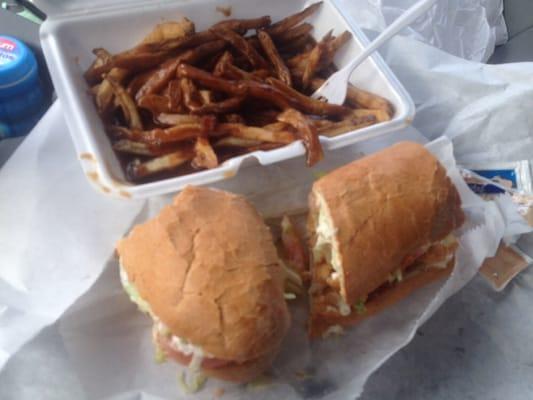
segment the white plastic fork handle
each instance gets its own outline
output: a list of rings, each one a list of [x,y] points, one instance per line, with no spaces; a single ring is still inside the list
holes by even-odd
[[[420,0],[401,15],[390,25],[375,39],[371,42],[369,46],[364,49],[364,51],[334,75],[341,76],[346,79],[346,85],[349,78],[356,67],[360,64],[370,55],[382,45],[394,36],[401,30],[409,25],[420,16],[431,8],[431,6],[438,0]],[[345,93],[341,102],[342,103],[344,101]]]
[[[420,0],[401,15],[390,25],[374,40],[371,43],[364,51],[349,64],[345,68],[349,70],[352,70],[377,49],[404,28],[408,26],[420,16],[424,13],[429,10],[436,0]]]

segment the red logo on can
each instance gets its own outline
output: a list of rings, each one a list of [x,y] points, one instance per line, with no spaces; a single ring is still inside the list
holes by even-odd
[[[0,38],[0,50],[5,50],[11,52],[13,52],[16,48],[16,43],[13,42],[4,38]]]

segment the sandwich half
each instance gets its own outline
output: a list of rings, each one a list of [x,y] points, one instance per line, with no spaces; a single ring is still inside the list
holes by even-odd
[[[269,230],[253,206],[240,196],[206,188],[188,187],[175,198],[173,204],[166,207],[155,218],[135,227],[128,236],[119,242],[117,248],[120,258],[122,283],[131,299],[153,319],[153,339],[160,357],[172,359],[206,375],[235,382],[251,381],[270,366],[279,350],[290,323],[289,314],[284,298],[283,283],[284,277]]]
[[[335,333],[401,300],[418,288],[448,276],[453,269],[455,253],[458,245],[453,232],[465,222],[459,194],[437,159],[419,143],[402,142],[385,150],[353,162],[332,172],[314,183],[309,199],[310,212],[308,221],[311,255],[311,269],[309,333],[311,337],[322,337]]]

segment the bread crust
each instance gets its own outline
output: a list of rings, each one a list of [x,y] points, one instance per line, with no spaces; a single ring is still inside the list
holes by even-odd
[[[175,335],[185,339],[214,357],[246,365],[250,361],[249,368],[264,367],[266,362],[256,360],[273,360],[290,325],[289,314],[283,294],[283,275],[269,229],[252,205],[241,196],[200,187],[188,187],[174,199],[173,204],[164,208],[158,216],[134,228],[129,235],[118,243],[117,248],[123,268],[143,299],[149,303],[153,312]],[[238,367],[225,372],[230,377],[247,374]],[[214,374],[225,374],[217,370]]]
[[[427,245],[441,240],[464,222],[464,217],[458,192],[437,159],[419,143],[402,142],[377,153],[355,161],[330,173],[316,182],[313,187],[309,202],[311,213],[309,225],[314,226],[317,210],[317,195],[323,196],[336,231],[334,238],[338,245],[344,277],[341,293],[347,304],[353,304],[380,286],[388,276],[401,266],[405,259]],[[311,230],[311,247],[317,238]]]

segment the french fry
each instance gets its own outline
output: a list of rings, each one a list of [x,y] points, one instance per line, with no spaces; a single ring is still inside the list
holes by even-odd
[[[278,120],[292,126],[296,131],[299,138],[302,139],[304,145],[307,151],[307,157],[306,161],[308,166],[312,166],[324,158],[324,154],[318,136],[316,129],[301,113],[294,109],[289,109],[278,115]]]
[[[135,75],[130,81],[127,85],[126,89],[130,96],[135,99],[136,95],[139,90],[145,83],[149,78],[154,71],[155,70],[149,70]]]
[[[206,104],[196,108],[191,108],[191,113],[196,115],[215,114],[222,114],[234,111],[240,108],[241,105],[245,98],[246,97],[240,96],[242,97],[232,97],[219,102]]]
[[[358,88],[349,84],[347,92],[347,102],[354,107],[357,107],[365,109],[374,109],[381,110],[387,113],[390,119],[394,114],[394,108],[392,104],[386,99],[382,97],[364,90]],[[384,118],[380,118],[380,120],[385,120]]]
[[[196,139],[194,149],[195,155],[191,163],[194,169],[205,168],[210,169],[218,167],[218,159],[213,149],[210,144],[208,139],[204,137],[200,137]]]
[[[262,16],[262,17],[251,19],[233,19],[222,21],[212,26],[213,29],[226,29],[231,30],[237,32],[243,36],[248,30],[264,28],[270,25],[271,21],[270,16]]]
[[[106,81],[110,84],[114,94],[116,100],[122,110],[125,119],[129,127],[133,129],[143,130],[143,125],[139,114],[134,101],[122,85],[111,78],[106,78]]]
[[[316,12],[321,5],[323,1],[320,1],[309,6],[300,12],[287,17],[278,22],[271,25],[267,30],[271,36],[275,36],[280,35],[301,22]]]
[[[180,80],[180,87],[184,104],[186,108],[190,111],[200,108],[202,105],[201,99],[196,87],[190,79],[182,77]]]
[[[229,136],[220,139],[214,143],[214,147],[240,147],[247,148],[260,145],[262,142],[258,140],[240,138],[240,137]]]
[[[222,55],[218,60],[213,70],[213,75],[217,77],[221,77],[224,76],[224,72],[227,65],[233,63],[233,58],[232,54],[228,51],[225,51]]]
[[[195,152],[190,146],[184,146],[183,148],[172,153],[163,156],[157,157],[145,162],[141,162],[137,159],[129,163],[127,167],[127,173],[130,178],[135,181],[140,180],[149,176],[166,171],[174,169],[193,159]]]
[[[173,110],[170,103],[170,99],[166,96],[159,95],[153,94],[147,94],[139,99],[137,102],[138,107],[150,111],[153,116],[156,116],[162,113],[171,113],[179,111],[177,110]]]
[[[168,57],[171,53],[175,54],[186,49],[194,48],[209,42],[216,40],[216,36],[212,32],[206,31],[198,32],[188,36],[165,40],[153,43],[140,44],[128,52],[137,53],[149,53],[162,54]]]
[[[246,39],[248,42],[255,50],[260,52],[262,49],[262,47],[257,35],[256,36],[248,37]]]
[[[376,120],[376,122],[383,122],[388,121],[392,118],[387,110],[373,109],[354,109],[349,115],[350,117],[355,118],[360,118],[366,116],[374,116]]]
[[[155,157],[167,154],[173,152],[177,150],[176,146],[162,146],[152,145],[141,142],[132,141],[127,139],[123,139],[114,143],[113,146],[114,150],[121,153],[125,153],[137,155]]]
[[[281,240],[288,267],[293,269],[299,276],[302,283],[308,281],[308,272],[307,268],[308,264],[308,257],[305,249],[304,242],[301,236],[288,215],[284,215],[281,222]]]
[[[213,94],[213,92],[209,90],[199,90],[198,92],[203,105],[206,105],[214,103]]]
[[[162,125],[166,125],[171,126],[176,125],[189,124],[202,123],[202,117],[193,115],[185,114],[177,114],[159,113],[155,118],[156,122]]]
[[[279,79],[289,86],[292,86],[292,81],[289,69],[288,69],[283,60],[279,54],[272,39],[267,32],[263,31],[259,31],[257,35],[260,43],[265,53],[273,65],[277,75]]]
[[[327,136],[328,137],[332,137],[362,128],[371,125],[375,124],[378,122],[375,115],[365,115],[363,116],[350,118],[338,122],[326,121],[327,123],[320,126],[314,125],[317,129],[319,135]]]
[[[108,80],[104,79],[98,87],[98,89],[95,94],[95,100],[97,108],[100,113],[105,115],[109,113],[113,102],[113,94],[114,96],[113,88],[111,84]],[[128,74],[128,71],[123,69],[117,68],[112,68],[107,75],[107,77],[119,83],[121,83],[125,79]]]
[[[169,99],[170,109],[174,112],[185,112],[185,108],[182,103],[182,98],[181,83],[179,79],[174,79],[170,81],[166,89],[166,95]]]
[[[260,82],[252,81],[240,81],[247,89],[248,96],[265,101],[273,105],[282,110],[286,109],[291,107],[291,103],[293,103],[296,101],[294,98],[290,98],[281,91],[269,84]]]
[[[247,126],[242,124],[234,123],[222,123],[218,125],[217,130],[220,134],[227,134],[238,138],[256,140],[256,141],[286,144],[293,142],[296,138],[292,132],[288,131],[273,131],[263,128]]]
[[[231,113],[229,114],[225,114],[224,117],[224,121],[222,122],[235,123],[240,123],[245,124],[246,121],[245,120],[240,114],[235,113]]]
[[[332,35],[332,30],[330,30],[316,46],[312,49],[307,58],[302,77],[302,85],[305,90],[308,87],[312,79],[316,73],[325,54],[328,43],[331,39]]]
[[[316,41],[312,37],[311,35],[307,34],[308,35],[303,35],[291,41],[281,43],[277,46],[279,51],[287,61],[288,65],[289,60],[298,53],[303,51],[305,53],[310,50],[316,45]],[[307,46],[311,47],[308,50]]]
[[[183,141],[190,139],[196,139],[197,137],[206,136],[213,133],[215,123],[213,118],[209,118],[205,117],[200,123],[191,123],[178,125],[163,129],[157,128],[146,131],[123,128],[124,127],[111,127],[110,131],[112,135],[118,138],[123,138],[138,142],[155,145],[161,145],[167,143],[171,143]]]
[[[348,104],[354,107],[365,109],[381,110],[386,112],[390,119],[394,113],[394,109],[392,105],[389,101],[382,97],[358,88],[350,84],[349,84],[347,92],[346,100]],[[324,79],[316,78],[311,83],[312,90],[317,90],[325,81]],[[379,120],[383,120],[382,116]]]
[[[343,33],[329,41],[328,48],[328,57],[324,63],[325,64],[329,64],[333,62],[333,58],[337,51],[342,47],[352,38],[352,34],[348,31],[344,31]]]
[[[258,82],[263,82],[265,78],[271,75],[269,70],[256,70],[252,72],[248,72],[243,70],[232,64],[227,63],[220,66],[218,72],[221,77],[232,80],[250,80]]]
[[[269,66],[265,60],[250,43],[241,36],[235,32],[231,30],[227,29],[222,29],[218,28],[216,29],[212,29],[212,31],[215,35],[224,40],[232,46],[239,52],[244,55],[253,67],[258,68],[266,68]]]
[[[313,27],[310,23],[303,23],[301,24],[281,33],[277,35],[273,38],[276,43],[280,45],[284,43],[291,42],[303,36],[308,36],[313,29]]]
[[[222,92],[239,97],[245,95],[247,90],[246,87],[235,82],[228,81],[217,77],[207,72],[189,65],[182,64],[178,67],[177,74],[179,78],[186,78],[200,82],[202,85],[214,90]]]
[[[203,44],[194,49],[189,50],[172,59],[168,60],[156,71],[152,75],[140,89],[137,93],[137,98],[148,94],[156,93],[166,86],[176,74],[176,70],[179,65],[183,63],[194,63],[207,56],[222,50],[225,46],[225,41],[217,40]]]
[[[167,40],[173,39],[177,39],[185,37],[193,34],[195,30],[194,23],[187,18],[183,18],[179,21],[170,21],[161,23],[156,25],[152,31],[142,40],[141,44],[156,43]]]
[[[257,126],[261,127],[276,122],[279,111],[271,109],[262,109],[264,110],[259,110],[248,113],[243,116],[248,125]]]
[[[110,62],[109,69],[114,67],[127,69],[131,72],[142,72],[153,68],[165,61],[167,57],[166,53],[162,52],[153,52],[155,53],[130,51],[114,56]]]
[[[272,78],[267,78],[267,83],[271,84],[271,87],[276,89],[284,95],[293,108],[308,114],[326,116],[340,116],[345,115],[350,112],[350,109],[344,106],[326,103],[311,98],[289,87],[279,80]]]
[[[90,84],[94,84],[100,82],[102,79],[103,74],[107,73],[113,68],[112,61],[113,57],[108,51],[102,48],[98,48],[93,50],[93,54],[97,57],[88,69],[84,74],[85,80]]]
[[[266,129],[275,132],[286,131],[290,130],[290,124],[283,122],[278,121],[268,124],[265,125],[261,128]]]
[[[334,38],[327,35],[326,37],[321,40],[321,51],[320,58],[315,68],[315,72],[320,72],[330,66],[336,53],[346,42],[350,40],[351,36],[349,32],[345,31],[339,36]],[[318,51],[315,46],[311,51],[301,53],[294,56],[287,60],[287,64],[294,76],[303,77],[304,74],[309,61],[314,62],[310,58],[314,51]]]

